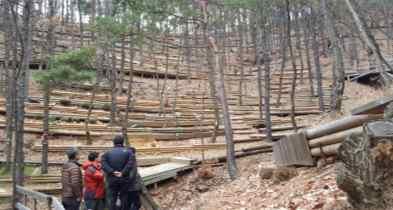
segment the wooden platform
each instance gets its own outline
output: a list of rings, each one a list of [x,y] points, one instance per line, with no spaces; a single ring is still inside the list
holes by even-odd
[[[140,169],[139,172],[142,177],[145,184],[145,185],[149,185],[163,181],[167,179],[174,178],[176,177],[179,172],[187,170],[193,168],[191,164],[191,160],[190,160],[183,158],[179,158],[174,161],[154,166]]]

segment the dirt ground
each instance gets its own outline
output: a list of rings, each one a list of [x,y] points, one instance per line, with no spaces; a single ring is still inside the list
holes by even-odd
[[[259,174],[261,169],[273,167],[271,160],[271,154],[263,154],[237,160],[240,176],[234,181],[230,181],[225,166],[213,168],[207,166],[179,179],[176,183],[171,183],[152,191],[154,198],[158,200],[163,209],[180,210],[245,210],[269,210],[278,209],[282,210],[307,209],[312,210],[316,209],[329,210],[347,210],[351,209],[348,204],[344,192],[338,189],[335,180],[334,165],[328,165],[322,168],[297,168],[298,175],[290,180],[275,184],[270,180],[262,179]],[[204,174],[199,171],[211,171],[210,179],[204,178]]]

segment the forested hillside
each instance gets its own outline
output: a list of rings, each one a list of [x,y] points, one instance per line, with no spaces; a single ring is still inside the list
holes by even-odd
[[[393,0],[138,0],[0,0],[0,209],[62,209],[60,196],[64,191],[62,166],[70,148],[77,148],[82,162],[88,159],[88,154],[94,151],[102,155],[113,148],[113,139],[120,135],[124,137],[125,147],[134,147],[138,178],[143,183],[141,191],[143,209],[311,209],[385,209],[393,202],[388,193],[393,189],[390,180],[393,142],[390,130],[393,72]]]

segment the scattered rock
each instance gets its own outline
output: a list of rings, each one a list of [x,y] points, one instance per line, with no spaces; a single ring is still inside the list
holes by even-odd
[[[322,209],[324,207],[325,203],[321,202],[319,203],[318,203],[312,207],[312,210]]]
[[[215,177],[215,173],[214,175],[212,168],[208,166],[204,166],[200,168],[197,171],[198,178],[200,178],[206,180],[211,179]]]
[[[334,164],[335,163],[337,159],[336,156],[331,156],[326,159],[328,165],[329,164]]]
[[[70,100],[66,99],[60,99],[59,102],[60,105],[63,106],[71,106],[71,104],[72,104]]]
[[[260,169],[259,174],[261,179],[270,179],[276,184],[285,181],[287,181],[298,175],[296,168],[282,167],[280,168],[275,168],[277,169],[271,168],[264,168]]]
[[[331,157],[323,158],[319,158],[317,162],[317,168],[320,169],[321,169],[328,165],[333,164],[336,162],[336,157],[334,156],[329,156]]]
[[[274,171],[272,179],[273,183],[277,184],[284,181],[287,181],[298,175],[296,168],[292,168],[282,167],[284,168],[279,168],[275,170]]]
[[[271,179],[273,175],[274,169],[272,168],[261,168],[260,172],[259,170],[259,174],[261,178],[262,179]]]
[[[196,188],[197,191],[201,193],[203,193],[209,191],[210,188],[208,186],[204,185],[197,185]]]
[[[324,168],[327,164],[327,162],[326,158],[319,158],[317,162],[317,168],[320,169]]]

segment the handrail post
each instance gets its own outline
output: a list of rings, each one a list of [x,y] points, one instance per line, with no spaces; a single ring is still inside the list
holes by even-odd
[[[48,197],[48,209],[51,210],[52,208],[52,197]]]
[[[34,198],[33,201],[33,210],[37,210],[37,199]]]

